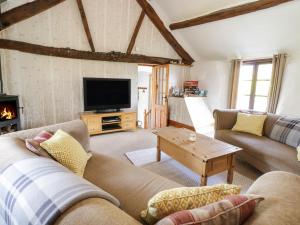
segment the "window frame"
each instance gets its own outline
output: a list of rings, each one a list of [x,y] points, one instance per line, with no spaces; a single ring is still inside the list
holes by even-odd
[[[257,81],[258,73],[258,69],[260,65],[267,64],[273,64],[273,62],[272,58],[265,58],[267,59],[249,60],[242,61],[242,65],[240,66],[248,65],[252,65],[253,67],[253,71],[251,83],[251,89],[249,102],[248,109],[250,110],[254,110],[255,98],[257,96],[256,93]],[[272,76],[270,81],[271,83],[272,81]],[[268,93],[268,98],[270,97]]]

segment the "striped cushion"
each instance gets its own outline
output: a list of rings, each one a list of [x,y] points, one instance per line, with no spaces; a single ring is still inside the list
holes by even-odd
[[[182,211],[172,214],[158,222],[156,225],[239,225],[244,223],[253,213],[257,204],[264,198],[256,195],[231,195],[233,196],[228,196],[223,200],[198,208],[190,210],[186,210]]]
[[[296,119],[285,117],[283,117],[278,119],[274,126],[270,135],[270,138],[274,140],[293,147],[296,148],[300,145],[300,118]]]
[[[27,149],[28,149],[32,152],[40,156],[46,157],[47,158],[51,158],[51,156],[39,145],[43,142],[49,139],[53,136],[52,134],[46,131],[41,131],[39,134],[32,139],[26,139],[25,141]]]

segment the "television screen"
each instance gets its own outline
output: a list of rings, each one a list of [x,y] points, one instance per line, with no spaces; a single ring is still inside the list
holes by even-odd
[[[85,111],[97,110],[106,109],[110,109],[131,108],[131,79],[118,79],[96,78],[84,78],[83,80],[84,86],[83,84],[84,92],[84,105]]]

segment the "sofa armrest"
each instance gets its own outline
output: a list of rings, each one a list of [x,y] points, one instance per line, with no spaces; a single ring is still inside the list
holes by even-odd
[[[238,110],[232,110],[226,109],[224,110],[214,110],[213,114],[215,121],[215,130],[219,130],[230,129],[235,125],[237,117]]]

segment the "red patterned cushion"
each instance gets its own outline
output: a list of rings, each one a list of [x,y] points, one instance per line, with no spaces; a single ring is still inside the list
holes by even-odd
[[[27,139],[25,140],[26,146],[30,151],[40,156],[41,156],[49,158],[53,158],[41,147],[40,148],[40,144],[45,141],[49,139],[53,136],[52,134],[46,131],[42,131],[36,136],[32,139]]]
[[[156,225],[239,225],[244,223],[253,213],[257,204],[265,198],[255,195],[233,195],[227,197],[223,200],[196,209],[180,211],[170,215],[159,221]]]

